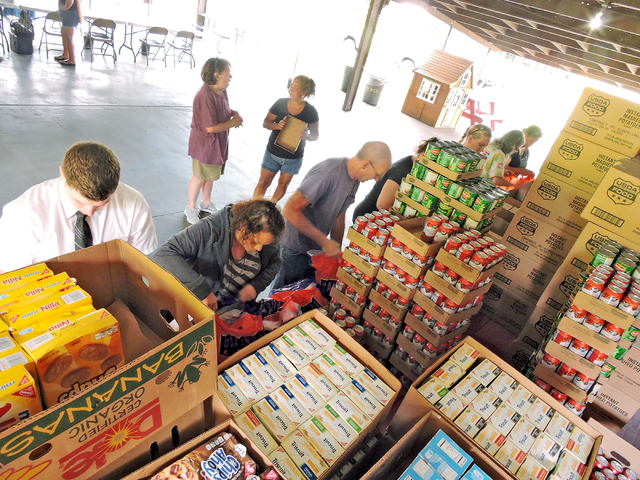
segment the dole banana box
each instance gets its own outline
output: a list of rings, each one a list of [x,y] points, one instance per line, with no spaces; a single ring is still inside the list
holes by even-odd
[[[53,271],[49,269],[45,263],[40,263],[2,274],[0,274],[0,294],[4,294],[29,283],[37,281],[48,277],[53,276]]]
[[[50,295],[37,302],[18,308],[7,314],[0,316],[11,329],[21,329],[26,326],[46,320],[53,317],[61,315],[83,306],[92,304],[91,296],[80,287],[75,286],[67,290]]]
[[[286,333],[283,336],[275,340],[273,343],[282,353],[295,367],[297,369],[299,369],[310,363],[311,359]]]
[[[16,288],[6,293],[0,295],[0,314],[4,315],[20,307],[36,302],[40,299],[65,289],[76,284],[75,280],[70,278],[65,272],[51,276],[36,282],[32,282],[22,287]]]
[[[344,452],[344,449],[326,428],[321,420],[318,416],[314,416],[298,429],[306,438],[312,446],[320,455],[328,465],[333,465]]]
[[[17,365],[0,372],[0,404],[2,407],[0,410],[0,431],[6,430],[17,423],[30,417],[42,410],[42,405],[34,379],[29,373],[23,365]]]
[[[275,402],[285,413],[292,422],[296,428],[298,427],[311,418],[311,414],[307,410],[289,389],[286,385],[282,385],[269,395]]]
[[[351,379],[348,374],[325,353],[316,359],[313,363],[317,368],[321,372],[339,389],[342,389],[350,383]]]
[[[282,380],[279,376],[263,356],[258,351],[256,353],[246,358],[244,361],[247,366],[256,377],[261,384],[268,393],[272,392],[282,384]]]
[[[287,334],[305,354],[313,360],[322,354],[323,350],[320,345],[316,343],[306,331],[298,325],[288,331]]]
[[[563,130],[570,133],[611,150],[634,158],[640,149],[640,105],[618,97],[587,87],[583,92],[568,120]]]
[[[359,373],[364,370],[365,367],[342,347],[336,344],[327,350],[327,354],[351,377],[355,377]]]
[[[380,378],[376,376],[374,372],[367,368],[365,368],[362,372],[356,375],[355,379],[374,395],[383,405],[387,405],[393,396],[395,392],[386,385]]]
[[[285,480],[307,480],[307,477],[302,474],[296,465],[282,447],[279,447],[268,456],[274,467]]]
[[[300,431],[296,430],[282,442],[282,447],[289,456],[308,480],[315,480],[323,474],[329,467],[319,454]]]
[[[325,350],[334,345],[337,342],[334,338],[312,319],[310,319],[298,325],[324,350]]]
[[[266,456],[268,455],[278,448],[278,444],[268,431],[263,425],[252,410],[247,410],[234,419],[240,428]]]
[[[285,357],[275,344],[272,343],[264,347],[258,351],[268,363],[272,366],[284,383],[296,374],[296,369],[292,363]]]
[[[316,417],[329,432],[338,442],[345,450],[355,441],[361,431],[361,426],[351,419],[343,419],[328,403],[320,411],[316,416]]]
[[[217,391],[218,395],[226,407],[234,417],[242,413],[251,407],[251,404],[242,391],[229,375],[227,372],[222,372],[218,377],[217,381],[218,389]]]
[[[21,345],[36,363],[44,404],[49,407],[80,394],[100,379],[110,374],[123,365],[125,361],[118,322],[106,309],[100,309],[78,320],[76,325],[72,327],[45,333],[41,336],[25,342]]]
[[[340,392],[329,400],[327,404],[353,427],[359,435],[370,423],[370,419],[364,414],[348,397],[344,392]]]
[[[568,132],[562,131],[554,143],[544,163],[541,168],[540,172],[579,189],[589,194],[593,194],[609,169],[628,157],[627,155],[615,152]]]
[[[256,377],[242,360],[227,370],[229,374],[249,401],[253,404],[265,397],[267,393]]]
[[[44,334],[63,329],[75,326],[78,320],[97,310],[91,305],[85,305],[62,315],[50,318],[43,321],[32,324],[22,329],[11,331],[11,335],[18,344],[40,337]],[[48,338],[45,336],[43,339]]]
[[[252,409],[261,422],[278,442],[282,440],[288,435],[295,430],[295,425],[269,395],[253,405]]]

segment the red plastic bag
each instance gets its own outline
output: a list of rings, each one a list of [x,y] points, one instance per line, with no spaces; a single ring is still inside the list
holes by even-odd
[[[263,336],[268,332],[263,329],[263,320],[261,315],[253,315],[245,312],[232,325],[228,325],[216,315],[216,344],[218,348],[218,364],[241,349]]]
[[[316,271],[315,275],[316,283],[320,285],[323,280],[337,280],[337,272],[340,260],[333,257],[329,257],[323,254],[319,254],[311,256],[311,262]]]

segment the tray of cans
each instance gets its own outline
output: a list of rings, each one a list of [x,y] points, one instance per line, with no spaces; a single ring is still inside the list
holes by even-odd
[[[492,276],[495,271],[500,268],[499,265],[507,251],[506,247],[500,243],[494,244],[489,242],[495,242],[490,237],[486,236],[479,238],[475,241],[464,243],[461,237],[467,237],[463,234],[450,237],[446,242],[444,247],[437,255],[435,261],[434,266],[439,263],[438,269],[441,270],[444,268],[449,269],[471,284],[481,281]],[[473,245],[478,244],[477,250]],[[483,244],[487,246],[481,250]]]
[[[356,267],[350,268],[354,266],[345,265],[338,268],[336,274],[338,282],[341,282],[345,285],[338,287],[339,290],[353,297],[353,292],[355,292],[365,297],[366,297],[371,289],[374,278],[367,275]],[[350,287],[353,291],[348,293],[346,287]]]
[[[365,348],[377,358],[382,363],[386,362],[389,358],[390,355],[396,346],[395,340],[390,339],[390,337],[376,335],[373,333],[369,333],[365,332],[364,341]]]
[[[418,344],[414,344],[413,339],[412,341],[413,336],[403,330],[403,332],[396,338],[397,345],[403,349],[408,355],[416,360],[420,364],[422,368],[425,368],[432,364],[436,359],[438,355],[431,355],[431,350],[425,350]]]
[[[406,300],[411,300],[419,284],[419,279],[408,275],[402,269],[398,268],[390,262],[386,261],[384,266],[378,273],[377,280],[385,285],[386,285],[400,296]]]
[[[586,401],[588,393],[560,374],[556,373],[551,369],[546,368],[544,365],[538,364],[533,373],[535,383],[541,388],[551,395],[555,399],[576,414],[581,415],[586,406]]]
[[[467,165],[468,166],[473,164],[465,163],[464,159],[456,159],[447,166],[444,160],[442,164],[435,161],[431,160],[425,156],[420,156],[417,160],[411,173],[412,175],[424,180],[428,176],[430,172],[441,175],[454,181],[474,179],[481,176],[483,170],[466,170]],[[478,157],[480,155],[472,151],[474,156]]]
[[[448,178],[471,178],[472,174],[477,175],[481,173],[484,162],[487,157],[455,141],[436,141],[429,144],[423,155],[417,157],[417,161],[412,170],[412,174],[421,175],[425,174],[420,164],[430,167],[435,165],[440,168],[442,173],[451,176]]]
[[[402,321],[411,302],[411,301],[404,298],[388,286],[376,279],[369,296],[370,302],[374,302],[381,308],[385,310],[393,317]]]
[[[459,322],[478,313],[482,307],[482,303],[481,299],[477,300],[475,298],[469,303],[464,305],[460,305],[454,311],[451,305],[445,305],[446,311],[441,307],[445,299],[438,293],[435,294],[436,299],[442,303],[439,305],[432,300],[435,291],[432,291],[422,288],[414,295],[413,301],[414,305],[411,310],[415,316],[419,316],[422,309],[427,314],[438,322],[443,325],[448,325],[455,322]]]
[[[342,260],[351,264],[353,267],[358,269],[371,278],[375,278],[377,272],[381,265],[382,259],[381,257],[372,257],[371,254],[353,242],[350,242],[350,245],[342,252]]]
[[[403,323],[385,310],[380,307],[374,302],[370,300],[367,305],[363,313],[364,324],[363,324],[365,331],[371,330],[371,333],[374,333],[377,338],[382,338],[382,334],[394,341],[401,328]],[[380,331],[379,332],[375,332],[374,328]]]
[[[404,217],[411,219],[418,217],[423,217],[431,215],[434,211],[435,207],[430,205],[437,205],[436,201],[428,205],[426,205],[420,201],[413,199],[416,198],[423,198],[425,196],[413,191],[411,195],[408,195],[399,190],[396,193],[394,203],[392,209]]]
[[[396,348],[389,357],[389,363],[400,371],[400,373],[406,377],[412,382],[416,380],[419,374],[417,374],[415,368],[422,368],[415,358],[409,356],[407,352],[400,346],[400,349]]]
[[[472,284],[477,288],[465,292],[459,288],[467,288],[465,283],[459,281],[461,277],[456,277],[456,273],[449,270],[440,277],[440,272],[436,273],[433,269],[426,273],[423,285],[425,294],[432,288],[431,295],[432,301],[436,295],[435,303],[440,305],[445,312],[455,313],[463,305],[473,301],[487,292],[491,286],[491,279],[489,278],[483,280],[476,284]],[[471,306],[475,306],[483,299],[481,299]],[[449,274],[454,273],[454,275]]]
[[[347,238],[361,247],[372,256],[381,257],[387,244],[389,243],[391,235],[391,231],[395,223],[400,221],[399,217],[390,213],[386,210],[382,210],[358,216],[352,226],[347,233]]]
[[[461,340],[463,336],[470,324],[470,317],[474,313],[467,313],[468,316],[457,321],[446,324],[439,322],[432,316],[416,304],[415,304],[405,316],[405,324],[415,332],[415,340],[424,347],[427,343],[434,347],[439,347],[449,342],[452,342],[457,339]]]
[[[360,318],[365,307],[366,297],[363,296],[354,292],[354,296],[348,296],[348,292],[345,284],[345,293],[341,292],[335,285],[330,292],[330,297],[342,307],[352,313],[354,317]]]

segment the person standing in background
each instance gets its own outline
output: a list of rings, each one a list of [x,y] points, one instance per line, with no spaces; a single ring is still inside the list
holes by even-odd
[[[193,114],[189,141],[188,154],[192,159],[193,176],[188,186],[188,204],[185,213],[188,222],[193,225],[199,221],[199,213],[203,211],[210,214],[215,213],[217,209],[210,199],[214,181],[218,180],[223,173],[228,156],[229,130],[234,127],[240,127],[244,121],[237,111],[230,109],[226,90],[232,77],[230,63],[226,60],[218,57],[208,59],[203,66],[201,72],[201,77],[204,83],[195,96],[193,104]],[[198,207],[197,198],[202,191],[202,201]]]
[[[305,100],[315,94],[315,83],[311,78],[300,75],[294,78],[289,89],[289,98],[282,98],[276,101],[270,109],[263,123],[264,128],[272,131],[268,143],[263,159],[260,178],[254,192],[254,199],[263,198],[267,190],[278,172],[280,172],[277,187],[271,199],[276,204],[285,194],[288,186],[292,179],[301,169],[306,141],[316,141],[319,137],[319,119],[317,110]],[[275,144],[277,137],[286,124],[288,117],[294,117],[308,124],[307,130],[303,132],[299,146],[294,153],[288,152]]]
[[[535,124],[523,129],[524,138],[525,140],[522,146],[512,154],[510,163],[509,164],[509,170],[518,175],[526,175],[535,176],[535,173],[527,168],[529,156],[529,148],[537,142],[542,136],[542,130]]]
[[[513,130],[508,132],[503,136],[493,140],[486,148],[486,152],[488,156],[483,166],[482,177],[491,180],[496,186],[511,187],[514,185],[503,177],[510,172],[506,169],[511,159],[511,155],[521,147],[524,143],[524,134],[518,130]]]
[[[73,41],[74,30],[83,19],[82,15],[81,0],[59,0],[59,12],[62,19],[62,26],[61,31],[63,47],[63,52],[61,56],[54,57],[62,66],[75,67],[75,51]]]

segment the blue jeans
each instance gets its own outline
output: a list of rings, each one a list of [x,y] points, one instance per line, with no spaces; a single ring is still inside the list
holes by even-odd
[[[281,251],[282,263],[281,268],[275,279],[273,289],[277,289],[308,277],[313,277],[315,270],[311,265],[311,257],[306,253],[297,252],[285,246],[281,246]]]
[[[268,150],[265,150],[261,167],[264,169],[274,173],[281,171],[284,173],[295,175],[299,173],[303,161],[303,157],[295,159],[288,159],[280,157],[270,153]]]

